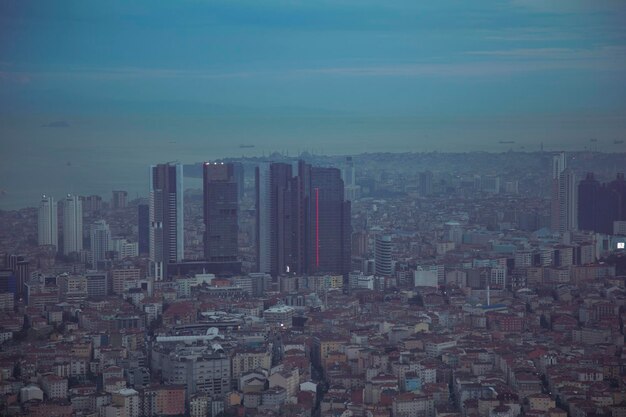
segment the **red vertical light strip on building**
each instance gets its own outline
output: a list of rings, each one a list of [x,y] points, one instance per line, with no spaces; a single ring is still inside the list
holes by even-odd
[[[319,188],[315,188],[316,194],[316,266],[320,267],[319,266]]]

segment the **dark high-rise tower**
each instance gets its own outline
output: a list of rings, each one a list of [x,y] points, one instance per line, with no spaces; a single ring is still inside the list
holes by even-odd
[[[234,179],[237,184],[238,189],[238,193],[239,203],[243,199],[244,193],[244,184],[245,176],[244,167],[241,162],[232,162]]]
[[[623,173],[617,173],[616,179],[607,184],[607,187],[615,193],[615,197],[618,201],[617,216],[614,220],[626,220],[626,181]]]
[[[234,172],[234,164],[214,163],[205,163],[203,169],[204,211],[204,223],[205,227],[204,240],[204,254],[207,262],[237,262],[238,256],[238,211],[239,203],[238,186]]]
[[[601,184],[594,178],[593,173],[588,173],[585,179],[579,182],[578,189],[578,212],[579,229],[608,234],[613,234],[613,221],[626,220],[626,213],[624,213],[624,207],[626,199],[626,183],[622,174],[618,174],[615,180],[607,184]]]
[[[150,168],[150,253],[151,267],[150,274],[157,282],[167,277],[167,267],[168,263],[180,262],[184,256],[183,187],[183,172],[182,165],[160,164]]]
[[[598,227],[598,209],[599,197],[601,190],[601,185],[594,177],[594,173],[587,173],[585,179],[581,180],[578,185],[578,221],[580,230],[596,231]]]
[[[261,164],[256,171],[257,241],[257,257],[259,271],[270,273],[274,276],[290,272],[301,274],[325,273],[346,274],[350,271],[351,234],[350,201],[344,201],[344,187],[340,169],[312,167],[303,161],[299,161],[297,175],[293,176],[291,165],[281,163]]]
[[[295,257],[294,212],[296,194],[293,191],[294,179],[292,175],[292,165],[282,163],[262,163],[256,170],[257,239],[257,264],[259,272],[265,272],[275,276],[292,271],[297,271],[298,269]]]
[[[344,200],[344,187],[339,168],[332,168],[311,167],[310,172],[309,223],[309,255],[307,261],[307,270],[309,274],[320,272],[326,273],[347,274],[350,270],[351,234],[351,203]]]

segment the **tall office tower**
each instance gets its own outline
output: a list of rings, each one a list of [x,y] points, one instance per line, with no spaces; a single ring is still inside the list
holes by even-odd
[[[392,272],[391,245],[391,237],[388,235],[380,235],[376,237],[375,246],[375,266],[376,276],[380,276],[387,277],[391,276]]]
[[[301,274],[326,273],[347,274],[350,269],[351,231],[350,202],[344,200],[344,188],[340,171],[335,168],[323,168],[313,167],[300,160],[298,166],[298,175],[293,178],[291,165],[278,163],[262,164],[256,170],[257,234],[257,250],[258,268],[260,272],[270,273],[274,276],[290,272]]]
[[[183,168],[181,164],[168,164],[151,165],[150,174],[150,208],[149,212],[150,218],[150,276],[159,282],[167,277],[167,264],[175,262],[180,262],[184,256],[183,187]]]
[[[292,211],[293,223],[293,244],[292,251],[295,271],[300,274],[307,273],[311,271],[310,265],[313,264],[310,252],[312,235],[311,234],[312,214],[311,206],[312,202],[311,197],[311,165],[299,159],[297,169],[297,176],[291,180],[292,185],[293,199]]]
[[[560,174],[559,181],[559,227],[558,231],[561,233],[578,230],[578,216],[577,212],[578,206],[578,192],[575,173],[570,169],[566,169]]]
[[[607,184],[607,188],[611,190],[615,194],[617,199],[619,200],[617,218],[614,220],[621,221],[626,220],[626,182],[625,178],[624,173],[617,173],[616,179]]]
[[[423,197],[428,196],[432,194],[432,188],[433,174],[431,171],[419,172],[419,179],[420,195]]]
[[[342,171],[342,177],[344,184],[344,199],[347,201],[353,201],[359,197],[360,186],[356,186],[356,179],[354,163],[352,157],[348,156],[346,159],[345,164]]]
[[[58,245],[57,207],[54,198],[50,196],[43,195],[39,205],[38,218],[38,245],[52,245],[56,248]]]
[[[115,190],[112,193],[111,207],[114,209],[121,209],[126,207],[127,205],[127,191]]]
[[[239,203],[243,199],[244,193],[244,185],[245,176],[244,167],[241,162],[232,162],[234,179],[237,184],[238,195]]]
[[[294,207],[294,194],[291,189],[293,180],[291,165],[282,163],[261,163],[256,170],[257,237],[257,265],[259,272],[269,273],[274,276],[297,270],[294,253],[293,238],[293,219],[292,214]]]
[[[551,229],[554,231],[560,231],[561,219],[560,181],[562,173],[566,170],[566,158],[565,153],[561,152],[560,154],[554,156],[552,161],[551,178],[552,183],[551,190]]]
[[[16,289],[18,297],[22,296],[24,289],[24,284],[28,282],[30,278],[30,263],[22,257],[17,263],[15,269],[14,267],[14,272],[16,276]]]
[[[593,173],[590,172],[586,174],[586,178],[580,181],[578,185],[578,223],[580,230],[592,231],[596,231],[598,227],[598,205],[600,197],[601,185],[594,177]]]
[[[344,187],[352,186],[356,185],[355,169],[353,160],[351,156],[347,156],[344,167],[342,173],[342,178],[344,182]]]
[[[255,170],[255,197],[256,219],[255,247],[256,251],[257,271],[261,273],[271,273],[271,239],[270,235],[271,231],[270,224],[271,199],[270,194],[271,183],[270,168],[270,163],[259,163]]]
[[[138,250],[139,254],[149,254],[150,242],[150,208],[149,204],[138,204]]]
[[[233,164],[215,163],[205,163],[203,167],[204,223],[205,227],[204,238],[204,252],[205,260],[209,262],[232,263],[238,261],[238,210],[239,204],[238,185],[235,177]]]
[[[91,226],[90,235],[91,249],[92,263],[92,267],[97,268],[98,262],[106,259],[106,253],[110,250],[111,242],[111,233],[108,224],[103,220],[98,220]]]
[[[350,273],[351,247],[351,201],[344,201],[344,186],[339,169],[333,168],[311,167],[310,171],[309,217],[309,239],[308,273],[327,273],[346,274]]]
[[[63,252],[66,256],[71,253],[80,252],[83,248],[83,221],[82,200],[77,196],[73,196],[68,194],[68,196],[64,199],[63,212],[63,244],[64,242]]]
[[[620,186],[624,181],[623,176],[618,175],[617,179],[610,183],[606,184],[600,184],[594,177],[593,173],[588,173],[585,179],[580,181],[578,185],[578,225],[579,229],[608,234],[613,234],[613,222],[621,220],[620,211],[623,206],[624,194],[620,192]]]

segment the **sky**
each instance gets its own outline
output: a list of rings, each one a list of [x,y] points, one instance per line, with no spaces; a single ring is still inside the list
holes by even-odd
[[[626,2],[620,0],[428,0],[216,0],[50,1],[4,0],[0,2],[0,191],[10,188],[9,179],[32,177],[34,172],[48,172],[57,182],[96,167],[109,173],[123,164],[146,164],[175,160],[193,162],[229,156],[268,154],[273,151],[296,153],[356,154],[361,152],[538,150],[585,149],[595,138],[594,147],[607,151],[625,150],[613,142],[626,137]],[[76,168],[61,175],[60,164]]]

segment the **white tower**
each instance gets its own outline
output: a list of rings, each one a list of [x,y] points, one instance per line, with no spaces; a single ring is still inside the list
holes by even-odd
[[[73,196],[68,194],[64,201],[63,228],[63,235],[64,249],[63,253],[67,255],[74,252],[80,252],[83,248],[83,223],[82,202],[78,196]]]
[[[38,220],[38,245],[51,245],[58,246],[58,235],[57,212],[57,207],[54,198],[50,196],[43,195],[39,205]]]
[[[392,273],[391,241],[391,237],[388,235],[381,235],[376,237],[375,246],[375,268],[376,276],[384,276],[389,277]]]
[[[578,229],[578,187],[575,174],[572,170],[567,167],[567,158],[563,152],[553,157],[552,166],[552,186],[551,209],[551,227],[553,231],[557,231],[562,234],[569,231],[574,231]]]
[[[559,181],[559,232],[564,233],[568,231],[574,231],[578,229],[578,200],[577,192],[578,190],[575,173],[570,169],[566,169],[560,174]]]

